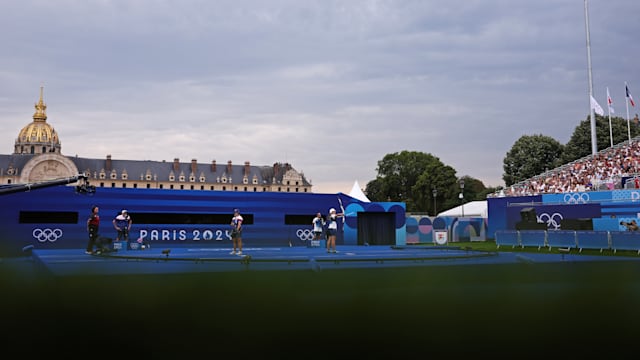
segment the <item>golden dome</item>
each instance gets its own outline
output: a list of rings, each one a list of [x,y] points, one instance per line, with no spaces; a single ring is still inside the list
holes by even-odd
[[[15,153],[42,153],[51,152],[60,153],[61,146],[58,135],[53,127],[46,122],[47,117],[46,112],[46,105],[43,100],[43,88],[41,87],[39,102],[34,105],[36,110],[33,116],[33,122],[22,128],[15,143]]]

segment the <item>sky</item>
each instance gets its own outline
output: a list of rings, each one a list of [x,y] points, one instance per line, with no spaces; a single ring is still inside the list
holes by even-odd
[[[162,161],[244,163],[269,166],[277,162],[289,163],[312,183],[314,193],[350,192],[355,180],[363,188],[377,176],[377,163],[387,155],[407,150],[431,154],[456,170],[457,177],[470,176],[491,187],[503,185],[503,158],[521,136],[543,134],[566,145],[577,125],[589,115],[589,73],[584,0],[179,0],[56,0],[10,0],[0,3],[0,122],[0,153],[10,154],[20,129],[30,123],[43,86],[48,119],[59,135],[64,156]],[[610,89],[615,115],[626,118],[626,105],[633,117],[640,101],[640,1],[616,0],[590,0],[588,6],[593,93],[606,112],[606,86]],[[625,81],[637,105],[631,108],[625,97]]]

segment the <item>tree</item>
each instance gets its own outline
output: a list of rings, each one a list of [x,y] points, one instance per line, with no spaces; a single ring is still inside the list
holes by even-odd
[[[559,165],[559,160],[563,153],[564,146],[554,139],[540,134],[531,136],[527,135],[523,136],[516,141],[503,160],[503,167],[504,171],[503,178],[507,186],[527,179],[540,174]]]
[[[441,209],[437,212],[441,212],[459,206],[464,202],[465,203],[472,201],[486,200],[487,189],[483,183],[479,180],[470,176],[466,175],[460,178],[455,180],[451,185],[447,193],[449,195],[441,201]],[[460,188],[460,180],[464,180],[464,188]],[[460,193],[463,193],[463,199],[459,197]]]
[[[435,158],[437,160],[430,163],[422,174],[418,178],[412,189],[415,198],[413,202],[416,204],[414,211],[418,211],[427,212],[433,215],[436,215],[437,210],[443,211],[451,207],[451,199],[458,195],[454,187],[457,182],[457,177],[456,172],[452,167],[442,164],[439,159]],[[434,205],[434,189],[436,190]]]
[[[457,174],[453,168],[442,163],[440,159],[430,154],[411,151],[401,151],[403,152],[385,155],[383,159],[378,162],[377,177],[366,185],[366,195],[373,201],[396,201],[405,202],[408,212],[422,212],[435,213],[434,205],[440,210],[459,205],[456,201],[459,191]],[[484,186],[480,181],[481,189],[476,191],[476,186],[470,186],[469,190],[465,190],[465,199],[467,191],[473,191],[474,197],[477,191],[484,191]],[[433,194],[435,188],[437,192],[435,205]],[[475,184],[474,179],[470,178],[470,184]]]
[[[580,122],[580,123],[575,129],[569,141],[565,147],[561,163],[568,163],[586,156],[592,155],[591,127],[589,118]],[[613,145],[629,140],[629,131],[632,138],[640,135],[640,125],[635,121],[630,121],[628,126],[627,120],[620,117],[611,117],[611,132],[613,135]],[[611,147],[611,142],[608,117],[596,115],[596,131],[597,149],[600,150]]]

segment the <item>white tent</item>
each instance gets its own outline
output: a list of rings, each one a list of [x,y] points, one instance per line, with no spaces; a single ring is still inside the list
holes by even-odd
[[[354,183],[350,193],[348,195],[359,200],[363,202],[371,202],[363,192],[359,185],[357,179]]]
[[[447,216],[462,217],[464,212],[464,217],[479,217],[486,218],[488,217],[487,202],[486,200],[482,201],[472,201],[459,206],[440,213],[436,216],[440,217],[443,216]]]

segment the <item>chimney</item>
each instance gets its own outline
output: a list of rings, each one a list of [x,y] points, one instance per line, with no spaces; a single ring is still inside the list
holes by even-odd
[[[192,159],[191,162],[191,172],[192,174],[196,174],[197,170],[197,161],[196,159]]]
[[[112,170],[112,164],[111,155],[107,155],[106,162],[106,171],[109,172]]]
[[[211,164],[211,172],[215,173],[217,171],[216,160],[213,160]]]
[[[226,171],[228,175],[231,175],[232,173],[232,162],[230,159],[227,164],[227,168]]]
[[[250,174],[250,163],[249,161],[245,161],[244,166],[244,174],[245,176],[249,176]]]
[[[180,167],[179,166],[179,158],[174,158],[173,166],[173,170],[174,172],[178,172]]]

